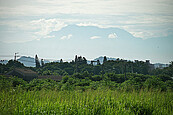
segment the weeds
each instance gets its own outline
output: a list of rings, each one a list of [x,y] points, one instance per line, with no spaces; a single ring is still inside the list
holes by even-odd
[[[173,93],[168,91],[167,92],[151,91],[146,91],[142,90],[139,92],[134,91],[132,92],[119,91],[115,90],[114,91],[110,90],[88,90],[83,92],[79,91],[67,91],[45,90],[43,89],[39,91],[28,91],[17,89],[15,90],[11,89],[8,91],[1,91],[0,96],[0,113],[3,115],[10,114],[14,114],[18,115],[22,114],[29,114],[33,115],[38,114],[53,114],[72,115],[77,114],[82,115],[80,114],[89,115],[126,115],[151,115],[155,114],[166,115],[171,115],[173,112]]]

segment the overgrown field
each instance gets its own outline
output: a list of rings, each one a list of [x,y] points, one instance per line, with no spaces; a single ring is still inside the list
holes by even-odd
[[[165,91],[167,92],[162,92],[158,90],[153,90],[147,91],[143,90],[137,91],[128,91],[110,90],[102,89],[81,91],[82,90],[68,91],[49,90],[45,89],[28,91],[19,88],[14,89],[12,88],[8,90],[1,90],[0,95],[0,115],[20,115],[29,114],[33,115],[40,114],[52,114],[73,115],[75,114],[84,115],[132,115],[136,114],[141,115],[173,115],[173,92]]]

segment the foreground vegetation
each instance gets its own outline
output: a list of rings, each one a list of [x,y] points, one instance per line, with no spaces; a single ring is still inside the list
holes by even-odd
[[[17,114],[15,115],[22,114],[20,115],[27,114],[53,114],[72,115],[77,114],[96,115],[128,115],[132,114],[132,115],[136,114],[141,115],[154,115],[152,114],[161,115],[171,115],[173,112],[173,92],[161,92],[158,90],[153,90],[147,91],[143,90],[126,92],[128,91],[108,90],[88,90],[84,92],[78,90],[74,91],[67,91],[47,90],[43,89],[39,91],[27,91],[20,89],[11,89],[7,91],[0,91],[0,113],[5,115],[8,114]]]
[[[120,60],[116,61],[108,61],[101,65],[94,66],[86,64],[86,62],[79,65],[73,62],[69,63],[57,63],[59,62],[46,64],[43,67],[29,68],[37,72],[41,75],[52,75],[63,76],[62,80],[58,82],[54,81],[50,79],[34,79],[30,81],[25,81],[22,79],[15,76],[11,77],[6,77],[0,74],[0,114],[5,115],[10,114],[15,115],[32,114],[30,115],[41,114],[54,114],[71,115],[75,114],[84,115],[148,115],[173,115],[173,61],[167,68],[150,70],[146,63],[140,62],[133,63]],[[13,69],[13,65],[16,65],[17,67],[26,68],[21,63],[17,62],[9,61],[6,65],[0,64],[1,73],[4,74]],[[122,65],[125,64],[126,70]]]
[[[32,114],[30,115],[41,114],[53,114],[72,115],[76,114],[95,115],[148,115],[169,115],[173,114],[173,96],[172,87],[167,88],[164,90],[160,87],[159,81],[156,81],[157,85],[152,82],[151,77],[149,82],[147,82],[143,84],[150,83],[151,87],[144,87],[138,88],[139,84],[128,84],[132,81],[128,80],[122,83],[118,83],[111,81],[100,80],[102,81],[90,81],[89,86],[86,81],[81,80],[78,78],[69,78],[69,76],[64,77],[61,82],[56,82],[50,79],[35,79],[29,82],[27,82],[19,78],[15,77],[7,78],[3,76],[0,76],[0,114],[5,115],[10,114],[15,115]],[[160,81],[162,84],[167,82]],[[143,75],[137,75],[141,77]],[[125,85],[126,87],[123,87]]]

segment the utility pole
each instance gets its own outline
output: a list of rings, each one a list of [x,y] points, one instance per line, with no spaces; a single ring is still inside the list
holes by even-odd
[[[16,55],[20,53],[18,51],[17,53],[15,53],[14,57],[14,61],[17,61],[17,57],[20,57],[20,55]]]
[[[15,54],[19,54],[17,53],[19,52],[15,53],[14,57],[14,61],[16,61],[16,58],[19,57]]]
[[[17,52],[18,53],[14,53],[14,61],[16,61],[16,57],[18,56],[15,55],[19,53]]]

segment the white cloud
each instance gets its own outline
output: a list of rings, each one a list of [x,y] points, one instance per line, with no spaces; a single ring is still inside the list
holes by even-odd
[[[67,40],[71,38],[72,36],[72,34],[70,34],[66,36],[63,36],[59,39],[63,40]]]
[[[135,37],[137,37],[145,39],[151,36],[153,36],[153,33],[145,32],[129,32]]]
[[[113,39],[117,38],[117,37],[116,33],[112,33],[108,35],[108,38]]]
[[[168,26],[173,26],[173,18],[172,14],[173,8],[172,6],[173,4],[172,0],[131,0],[94,0],[96,1],[88,0],[70,0],[72,1],[66,0],[29,0],[31,1],[23,0],[1,0],[0,5],[0,16],[1,22],[7,25],[12,25],[22,29],[30,30],[33,29],[33,30],[38,29],[38,30],[35,34],[40,37],[44,37],[48,35],[52,31],[56,30],[56,29],[64,27],[65,24],[63,22],[65,19],[65,23],[76,24],[79,26],[96,26],[102,28],[109,26],[115,26],[123,28],[123,26],[128,26],[127,31],[131,33],[135,36],[139,36],[147,38],[147,37],[151,37],[156,34],[152,31],[147,29],[153,25],[152,30],[157,31],[161,26],[164,31]],[[44,17],[53,17],[57,16],[62,18],[62,21],[55,19],[41,19],[32,21],[31,25],[27,24],[33,18]],[[19,19],[17,23],[14,22],[10,23],[1,21],[6,20],[12,19],[11,20]],[[20,23],[21,19],[26,19],[26,23]],[[149,26],[147,28],[138,27],[141,25]],[[59,26],[54,26],[54,23]],[[136,27],[131,28],[131,25]],[[145,33],[142,36],[142,32]],[[161,32],[164,34],[164,32],[160,31]],[[147,31],[148,35],[145,31]],[[84,22],[86,23],[79,23]]]
[[[101,37],[99,36],[94,36],[90,37],[90,39],[97,39]]]
[[[2,2],[1,1],[0,8],[1,6],[0,15],[27,15],[32,15],[53,14],[75,14],[97,14],[122,15],[129,13],[140,13],[138,14],[145,13],[150,13],[154,14],[159,12],[160,13],[172,13],[172,0],[147,0],[143,1],[139,0],[101,0],[103,1],[98,0],[92,1],[94,0],[70,0],[72,1],[66,0],[31,0],[26,2],[26,0],[6,0]]]
[[[94,26],[102,28],[105,28],[103,26],[96,23],[88,22],[86,23],[80,23],[75,25],[80,26]]]
[[[53,36],[46,36],[43,38],[55,38],[55,35],[51,35]]]
[[[157,26],[154,24],[149,24],[151,25],[146,24],[142,24],[140,25],[130,25],[122,26],[122,28],[130,33],[135,37],[140,37],[138,38],[146,39],[154,37],[165,37],[173,34],[171,34],[173,31],[173,27],[172,29],[171,24],[164,24],[164,26],[162,25],[157,25]]]
[[[40,20],[35,20],[30,23],[38,29],[38,31],[34,33],[37,35],[45,38],[47,37],[45,36],[47,36],[53,31],[58,31],[62,29],[63,27],[68,26],[63,22],[62,22],[57,19],[46,19],[48,20],[44,19],[38,19]]]

